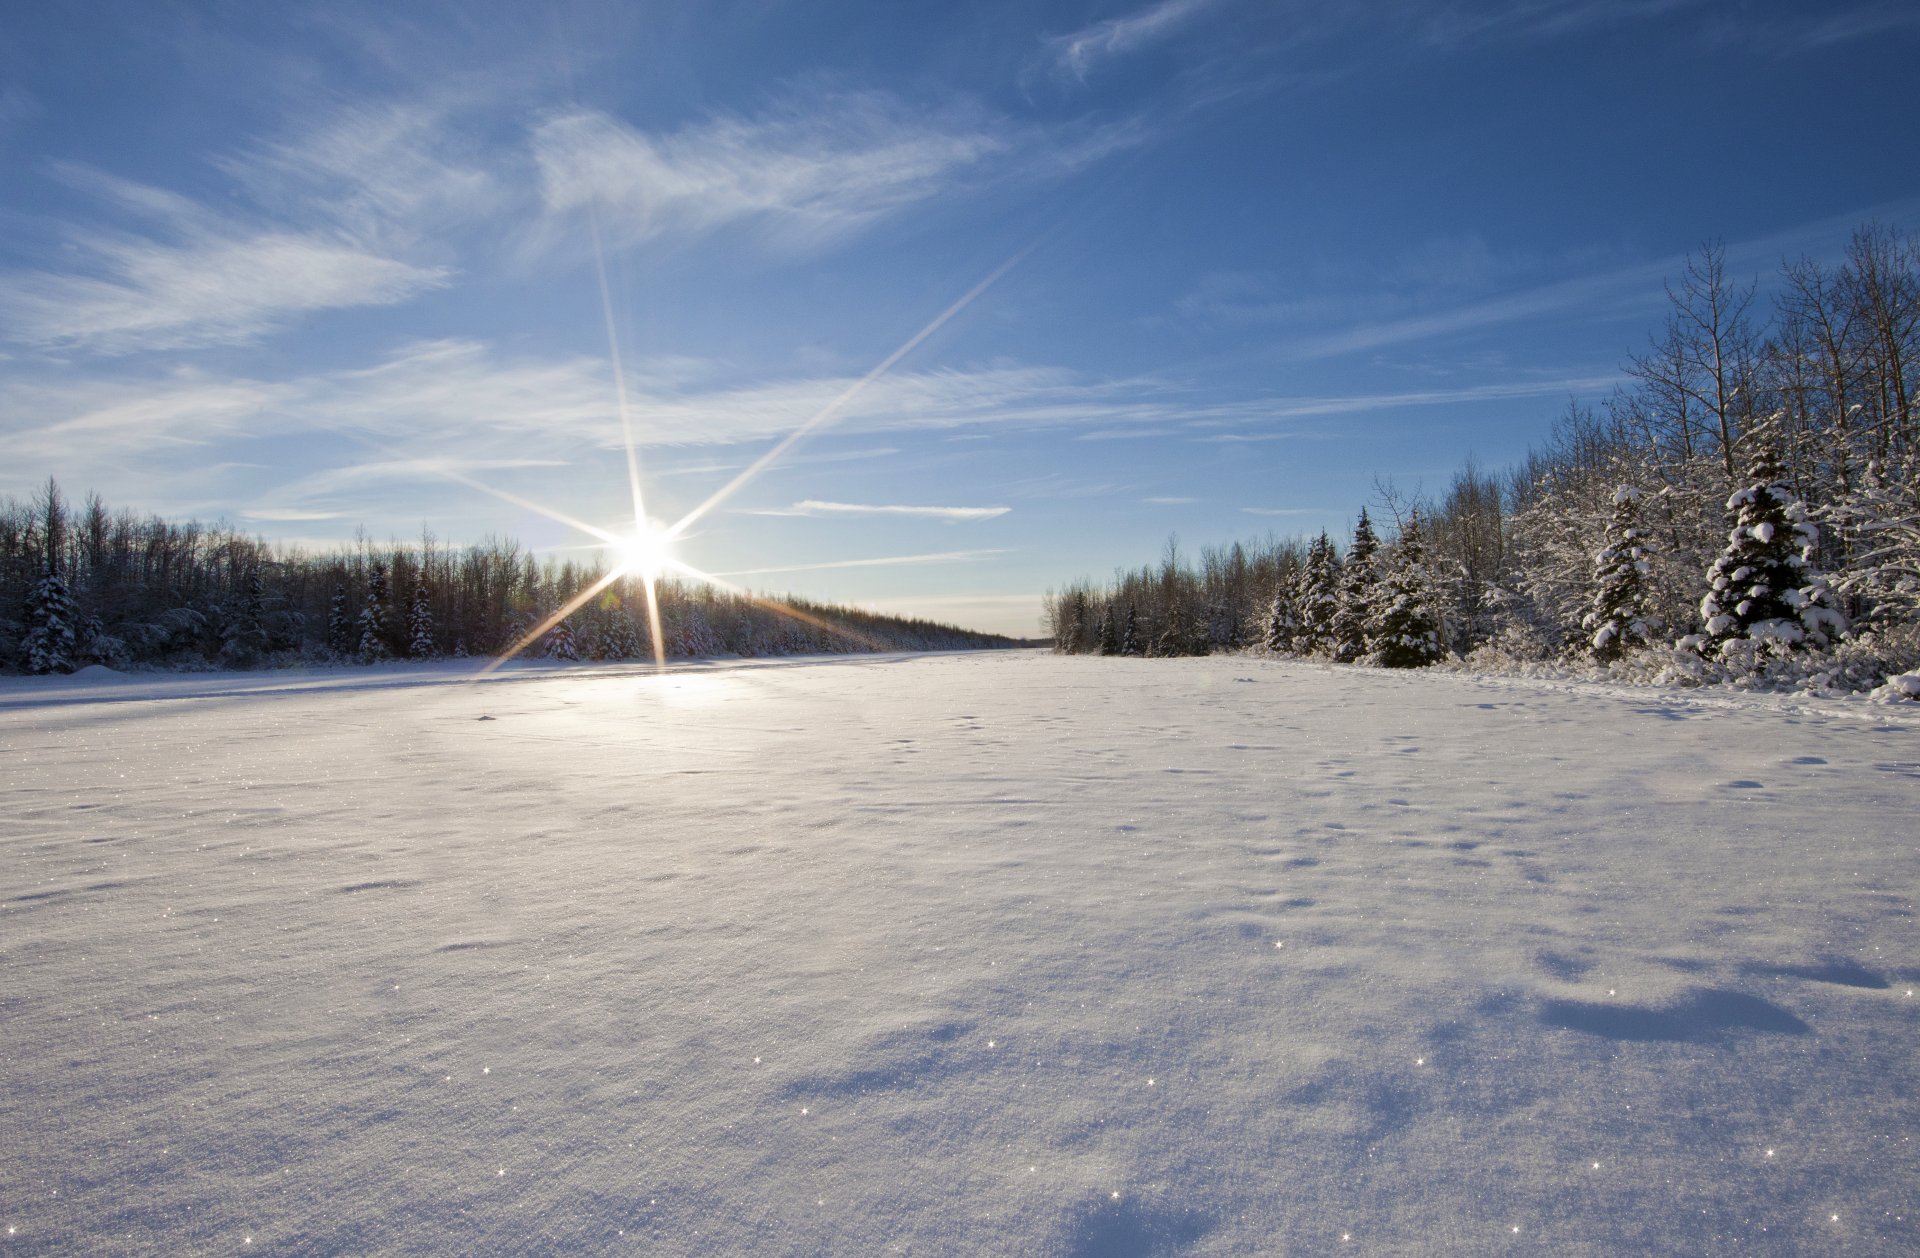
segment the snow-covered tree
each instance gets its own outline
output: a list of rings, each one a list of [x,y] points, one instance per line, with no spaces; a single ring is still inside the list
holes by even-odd
[[[1639,490],[1624,484],[1614,491],[1613,512],[1602,547],[1595,556],[1592,610],[1583,618],[1582,627],[1587,634],[1587,651],[1596,662],[1604,663],[1616,660],[1630,648],[1647,644],[1652,639],[1647,607],[1650,569],[1650,534],[1639,525]]]
[[[1097,630],[1098,650],[1101,655],[1109,656],[1119,654],[1121,649],[1120,635],[1115,608],[1110,600],[1103,600]]]
[[[232,666],[247,667],[257,663],[269,650],[269,634],[265,624],[265,593],[261,575],[257,569],[249,574],[242,597],[224,610],[220,625],[221,639],[220,657],[223,663]]]
[[[1795,649],[1807,646],[1825,646],[1847,628],[1826,580],[1812,565],[1818,534],[1803,506],[1788,487],[1771,423],[1753,433],[1753,451],[1745,484],[1726,501],[1734,518],[1725,550],[1708,571],[1708,592],[1701,604],[1701,616],[1711,648],[1723,654],[1734,643],[1748,643],[1754,649]]]
[[[1324,530],[1310,543],[1307,558],[1297,578],[1294,601],[1299,626],[1294,648],[1297,654],[1307,655],[1331,650],[1339,604],[1340,572],[1330,537]]]
[[[1443,655],[1439,618],[1434,605],[1434,582],[1429,568],[1423,521],[1418,509],[1411,511],[1395,543],[1380,563],[1373,605],[1366,631],[1367,662],[1390,668],[1417,668],[1437,662]]]
[[[417,572],[407,617],[408,656],[418,659],[430,658],[436,653],[433,618],[425,572]]]
[[[615,660],[624,660],[640,658],[647,654],[647,648],[642,634],[633,616],[624,608],[616,607],[611,614],[609,627],[601,639],[604,658]]]
[[[391,609],[391,598],[387,569],[383,563],[376,561],[369,572],[367,597],[357,622],[356,653],[364,663],[390,658],[391,653],[387,640]]]
[[[1140,656],[1144,653],[1139,637],[1136,606],[1130,603],[1127,608],[1119,653],[1124,656]]]
[[[1276,584],[1268,610],[1264,631],[1264,643],[1268,650],[1281,654],[1290,654],[1294,650],[1300,627],[1293,607],[1293,592],[1284,581]]]
[[[329,602],[325,633],[325,646],[336,654],[345,655],[353,650],[355,643],[355,632],[348,610],[348,596],[345,581],[339,581],[335,586]]]
[[[1920,609],[1920,452],[1897,463],[1869,462],[1864,475],[1837,503],[1832,513],[1853,545],[1853,552],[1835,584],[1848,594],[1862,599],[1871,607],[1871,624],[1914,624]]]
[[[545,654],[547,658],[565,661],[577,661],[580,657],[577,641],[568,619],[563,618],[546,634],[546,643]]]
[[[1354,662],[1369,651],[1368,631],[1373,619],[1378,578],[1377,565],[1378,540],[1366,510],[1362,507],[1343,569],[1338,604],[1333,621],[1330,645],[1335,659],[1341,662]]]
[[[30,590],[25,611],[26,630],[21,646],[26,671],[37,674],[70,673],[78,667],[78,631],[80,616],[64,579],[50,563],[42,564],[41,575]]]

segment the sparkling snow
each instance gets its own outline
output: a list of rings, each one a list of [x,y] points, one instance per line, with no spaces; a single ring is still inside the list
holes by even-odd
[[[0,1063],[0,1251],[21,1252],[880,1254],[1887,1252],[1920,1248],[1920,999],[1914,911],[1920,832],[1920,716],[1895,706],[1327,668],[1237,658],[1147,661],[1020,653],[682,667],[519,668],[470,686],[450,666],[202,677],[102,676],[0,682]]]

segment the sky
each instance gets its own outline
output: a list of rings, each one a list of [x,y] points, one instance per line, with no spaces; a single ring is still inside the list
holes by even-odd
[[[1038,633],[1042,591],[1154,559],[1171,533],[1189,550],[1237,539],[1343,530],[1382,487],[1438,494],[1467,457],[1494,469],[1519,458],[1573,401],[1601,402],[1665,315],[1664,283],[1704,241],[1724,242],[1730,271],[1766,282],[1789,257],[1837,258],[1859,223],[1920,230],[1920,131],[1910,88],[1920,8],[1906,3],[1718,3],[1707,0],[1152,0],[721,0],[296,6],[68,1],[4,7],[0,92],[0,493],[24,498],[53,476],[71,497],[235,526],[309,549],[370,537],[469,543],[495,534],[591,560],[596,537],[553,516],[620,531],[633,520],[628,434],[649,519],[683,528],[678,557],[737,583],[1023,635]]]

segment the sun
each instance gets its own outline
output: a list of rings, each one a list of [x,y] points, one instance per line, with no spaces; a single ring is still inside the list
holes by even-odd
[[[670,531],[649,521],[629,534],[619,538],[614,548],[620,568],[637,573],[650,582],[657,579],[675,562],[672,547],[673,537]]]

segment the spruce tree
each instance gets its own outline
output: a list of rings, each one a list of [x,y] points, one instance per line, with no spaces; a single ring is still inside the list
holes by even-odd
[[[1330,538],[1324,530],[1310,544],[1307,560],[1296,581],[1294,601],[1299,625],[1294,648],[1298,654],[1307,655],[1330,650],[1334,637],[1334,627],[1339,605],[1340,572]]]
[[[1616,489],[1604,546],[1596,553],[1593,579],[1594,587],[1592,610],[1583,618],[1582,627],[1589,635],[1587,649],[1593,660],[1604,664],[1619,659],[1627,650],[1650,642],[1647,607],[1650,565],[1649,532],[1639,526],[1637,489],[1624,485]]]
[[[1267,616],[1264,635],[1264,643],[1268,650],[1277,654],[1292,654],[1301,628],[1294,612],[1292,593],[1285,580],[1277,583]]]
[[[1144,653],[1139,638],[1137,620],[1137,607],[1129,602],[1120,649],[1120,655],[1138,657]]]
[[[355,643],[354,628],[348,613],[348,597],[345,581],[340,581],[336,585],[330,599],[325,632],[325,646],[336,654],[345,655],[353,650]]]
[[[1390,668],[1426,667],[1442,658],[1438,618],[1432,606],[1431,585],[1421,516],[1417,510],[1410,513],[1382,568],[1375,593],[1374,612],[1367,627],[1367,662]]]
[[[638,658],[646,653],[634,618],[623,608],[616,608],[611,617],[609,628],[602,638],[604,657],[613,660],[624,660]]]
[[[369,572],[367,599],[358,618],[356,652],[364,663],[390,658],[391,651],[387,640],[391,600],[387,570],[384,564],[376,561]]]
[[[1097,632],[1099,654],[1106,656],[1120,654],[1120,639],[1114,608],[1110,600],[1102,603]]]
[[[1709,590],[1699,607],[1708,640],[1716,653],[1739,641],[1782,650],[1825,645],[1847,627],[1823,576],[1812,566],[1818,531],[1806,518],[1806,510],[1788,488],[1770,423],[1756,430],[1746,484],[1729,498],[1726,506],[1735,516],[1726,547],[1708,571]]]
[[[268,649],[268,636],[264,623],[265,597],[262,579],[257,569],[250,573],[241,599],[227,609],[221,627],[222,643],[220,653],[222,661],[232,666],[247,667],[258,662]]]
[[[21,644],[26,671],[34,674],[71,673],[78,667],[77,634],[80,617],[65,581],[51,563],[43,563],[41,575],[29,592],[26,610],[27,631]]]
[[[1378,540],[1373,530],[1369,516],[1363,506],[1360,513],[1346,561],[1343,567],[1339,598],[1332,628],[1331,645],[1333,656],[1337,662],[1355,662],[1369,651],[1368,629],[1372,620],[1378,580],[1377,565]]]
[[[548,658],[566,661],[576,661],[580,658],[577,642],[569,621],[563,618],[548,634],[545,654]]]
[[[407,618],[408,656],[418,659],[431,658],[435,653],[434,628],[428,589],[424,571],[417,573]]]

